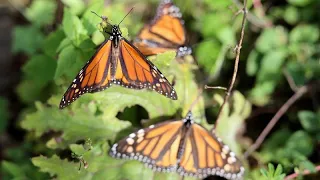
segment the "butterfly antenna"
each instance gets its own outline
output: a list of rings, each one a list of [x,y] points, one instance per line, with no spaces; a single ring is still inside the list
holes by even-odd
[[[96,13],[97,12],[92,11],[91,12],[100,18],[109,25],[111,26],[113,25],[108,22],[108,18],[105,16],[101,16]]]
[[[119,23],[118,26],[119,26],[126,17],[130,14],[134,7],[133,6],[130,10]]]

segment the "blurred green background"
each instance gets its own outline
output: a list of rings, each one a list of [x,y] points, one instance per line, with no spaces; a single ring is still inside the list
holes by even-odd
[[[154,16],[159,0],[153,0],[21,0],[7,0],[0,5],[0,113],[1,179],[174,179],[182,179],[176,174],[153,172],[138,162],[113,159],[106,154],[111,144],[133,131],[156,122],[184,117],[191,104],[196,98],[198,91],[204,84],[227,87],[232,75],[235,54],[233,50],[239,38],[239,32],[241,27],[242,13],[238,14],[243,2],[239,0],[174,0],[175,4],[181,9],[187,32],[188,44],[194,48],[193,56],[187,56],[184,63],[177,63],[174,52],[168,52],[150,58],[170,81],[175,78],[175,87],[179,97],[179,101],[171,101],[157,93],[144,90],[136,91],[119,87],[114,87],[99,93],[84,95],[66,109],[59,110],[58,105],[63,94],[79,70],[91,56],[104,37],[97,27],[101,20],[89,11],[107,16],[112,24],[118,23],[133,6],[135,10],[126,18],[121,27],[125,37],[132,40],[143,25]],[[320,81],[320,0],[248,0],[248,13],[244,41],[241,52],[239,71],[234,91],[217,129],[217,133],[241,159],[246,169],[245,179],[282,179],[287,175],[297,172],[310,171],[309,175],[299,176],[298,179],[320,179],[319,171],[320,157]],[[193,111],[197,122],[209,129],[213,127],[224,93],[220,90],[205,90]],[[296,102],[292,106],[278,122],[260,148],[245,159],[243,155],[282,105],[302,86],[308,86],[308,92]],[[86,162],[88,167],[79,169],[80,162]],[[206,179],[222,179],[213,176]]]

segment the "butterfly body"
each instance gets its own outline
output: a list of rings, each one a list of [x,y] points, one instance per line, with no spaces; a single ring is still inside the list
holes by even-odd
[[[134,44],[143,54],[147,56],[162,53],[166,51],[173,50],[177,52],[177,57],[181,57],[192,53],[192,48],[185,45],[186,41],[186,33],[184,27],[184,21],[181,19],[182,15],[179,8],[172,3],[171,1],[167,0],[163,0],[160,4],[157,10],[157,14],[150,24],[144,26],[138,35],[134,43]]]
[[[120,29],[118,25],[112,25],[112,29],[111,32],[106,32],[111,36],[105,41],[104,41],[97,51],[87,63],[80,71],[73,81],[64,95],[60,103],[60,107],[61,109],[69,105],[83,94],[86,93],[94,93],[108,88],[113,84],[119,85],[127,88],[136,89],[142,89],[146,88],[157,92],[165,96],[174,100],[178,98],[173,87],[155,65],[147,59],[141,52],[122,36]]]
[[[165,172],[177,172],[183,176],[192,176],[200,178],[204,178],[210,175],[218,175],[230,179],[241,179],[244,169],[241,165],[240,161],[236,158],[235,154],[230,150],[228,146],[222,143],[221,139],[212,134],[192,120],[192,115],[190,111],[184,120],[176,121],[169,121],[149,126],[148,128],[142,129],[132,134],[113,145],[109,152],[112,157],[127,159],[133,159],[141,161],[154,170]]]

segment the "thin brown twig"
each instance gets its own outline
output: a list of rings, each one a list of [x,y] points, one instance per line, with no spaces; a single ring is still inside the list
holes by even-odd
[[[227,91],[227,88],[226,87],[218,86],[211,86],[205,85],[204,88],[207,89],[214,89]]]
[[[298,90],[298,86],[295,84],[294,80],[287,70],[285,69],[284,68],[283,73],[292,91],[296,92]]]
[[[241,30],[240,39],[237,45],[236,46],[236,55],[234,67],[233,75],[231,80],[227,91],[225,97],[224,95],[224,100],[221,106],[216,120],[215,125],[212,130],[213,132],[217,126],[222,113],[225,106],[229,99],[231,93],[237,76],[238,68],[240,57],[241,50],[244,37],[245,24],[246,24],[247,11],[246,6],[247,8],[247,0],[244,0],[243,13],[242,25]]]
[[[300,175],[306,175],[314,173],[309,171],[309,170],[305,170],[302,172],[296,172],[290,175],[286,176],[284,180],[290,180],[295,178],[299,176]],[[315,167],[316,172],[320,171],[320,165],[319,165]]]
[[[288,99],[286,103],[282,105],[282,106],[277,112],[274,117],[273,117],[265,128],[259,136],[253,145],[251,145],[245,153],[244,156],[246,158],[253,152],[258,148],[259,148],[262,143],[266,137],[275,125],[279,120],[296,101],[301,98],[304,94],[308,92],[308,87],[306,86],[301,86],[290,99]]]
[[[247,18],[250,23],[258,27],[263,28],[269,27],[273,26],[271,21],[269,21],[259,18],[251,13],[249,11],[247,14]],[[234,4],[239,8],[243,7],[243,4],[237,0],[233,0]]]

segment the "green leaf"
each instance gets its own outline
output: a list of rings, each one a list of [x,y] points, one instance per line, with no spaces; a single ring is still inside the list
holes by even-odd
[[[49,108],[38,102],[36,103],[37,111],[26,115],[25,119],[21,122],[21,126],[25,129],[35,132],[36,137],[40,136],[49,130],[59,131],[63,132],[62,139],[62,144],[69,142],[76,142],[77,140],[89,138],[92,139],[96,139],[103,138],[110,139],[114,138],[116,133],[121,130],[129,126],[129,122],[122,121],[118,121],[115,117],[110,117],[95,116],[94,112],[88,112],[83,109],[73,110],[73,115],[71,116],[67,110],[62,111],[57,108]],[[104,111],[106,113],[114,113],[114,110],[111,109]]]
[[[317,133],[320,129],[320,116],[311,111],[299,111],[298,114],[299,119],[301,124],[302,124],[303,128],[309,132]]]
[[[297,43],[303,42],[310,43],[314,43],[319,40],[319,38],[320,32],[317,26],[311,25],[298,25],[291,31],[289,36],[290,42]]]
[[[216,66],[216,62],[220,51],[222,51],[221,45],[220,45],[216,42],[210,41],[212,42],[207,42],[199,44],[200,45],[196,48],[196,52],[195,52],[198,62],[204,69],[207,73],[214,73],[216,72],[211,72]]]
[[[100,8],[104,6],[104,0],[92,0],[89,6],[84,13],[81,20],[82,20],[84,27],[85,27],[89,34],[93,34],[97,29],[97,25],[101,22],[101,18],[92,13],[92,11],[98,14],[98,15],[102,15],[102,10],[104,9]]]
[[[41,48],[43,44],[44,36],[41,31],[37,28],[33,26],[16,26],[14,30],[13,37],[13,48],[12,48],[14,53],[21,52],[23,52],[29,55],[34,54],[37,50]]]
[[[53,21],[55,16],[55,12],[57,7],[57,4],[52,0],[34,0],[36,1],[32,1],[32,3],[30,7],[26,9],[25,16],[26,14],[27,19],[37,26],[41,26],[45,25],[52,24]]]
[[[60,55],[59,53],[57,68],[54,77],[56,79],[63,75],[67,75],[69,77],[75,77],[77,72],[73,71],[70,71],[70,69],[75,69],[71,67],[74,67],[76,63],[77,67],[82,63],[80,62],[78,62],[78,54],[80,53],[78,49],[77,49],[71,45],[69,45],[61,51]],[[80,67],[78,70],[79,71]]]
[[[22,179],[26,178],[26,175],[19,165],[15,164],[11,162],[7,161],[5,161],[5,160],[1,162],[1,165],[4,171],[7,172],[13,177],[17,179]]]
[[[64,15],[62,24],[63,28],[64,31],[67,37],[74,42],[76,46],[80,44],[83,41],[81,40],[87,39],[82,37],[87,37],[87,31],[78,17],[71,12],[72,11],[67,8],[65,8],[64,11]]]
[[[24,65],[23,69],[22,69],[25,75],[25,78],[33,82],[33,84],[40,88],[43,87],[49,83],[53,79],[55,72],[57,64],[56,60],[52,59],[52,58],[45,55],[35,55]]]
[[[284,17],[285,21],[286,21],[290,24],[292,24],[292,25],[297,23],[298,22],[300,18],[299,15],[300,17],[299,11],[296,7],[292,6],[288,6],[285,10],[283,17]]]
[[[291,135],[288,140],[286,144],[286,146],[289,150],[296,151],[300,153],[305,156],[309,156],[312,152],[313,148],[314,144],[313,146],[312,138],[304,131],[300,130]]]
[[[65,35],[62,29],[58,29],[58,30],[53,32],[49,34],[47,38],[45,39],[43,49],[44,53],[52,58],[55,58],[56,56],[57,51],[59,46],[65,37]]]
[[[76,15],[80,15],[83,11],[85,9],[85,5],[84,1],[74,0],[62,0],[63,3],[68,7],[69,7],[71,13]]]
[[[256,45],[257,50],[262,53],[267,53],[268,51],[275,50],[281,47],[285,47],[288,41],[288,33],[286,29],[284,27],[280,26],[277,26],[273,28],[264,29],[264,30],[257,40]]]
[[[289,3],[296,6],[301,7],[303,7],[308,5],[313,1],[311,0],[287,0],[288,2]]]
[[[254,50],[250,52],[247,62],[246,67],[246,73],[250,76],[252,76],[256,75],[257,72],[259,67],[259,60],[261,57],[261,55],[255,50]]]
[[[218,31],[217,36],[217,37],[220,41],[221,42],[224,44],[229,44],[227,45],[231,46],[235,45],[236,41],[235,34],[232,29],[233,28],[226,26],[228,27],[225,27]]]

